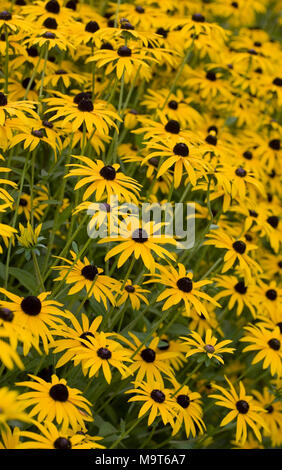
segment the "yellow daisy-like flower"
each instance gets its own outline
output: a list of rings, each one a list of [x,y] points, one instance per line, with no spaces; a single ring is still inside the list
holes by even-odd
[[[48,421],[53,422],[54,420],[63,427],[71,427],[75,432],[85,427],[84,421],[93,421],[90,408],[91,404],[86,398],[81,395],[81,391],[77,389],[69,387],[65,379],[59,379],[54,373],[51,378],[51,382],[47,382],[42,379],[31,374],[27,374],[35,381],[26,381],[17,383],[16,385],[30,388],[31,391],[21,394],[19,398],[26,409],[32,407],[28,414],[32,418],[36,415],[39,422]]]
[[[34,421],[34,425],[38,428],[39,433],[28,431],[21,431],[19,435],[29,439],[26,441],[21,443],[16,447],[19,449],[66,449],[64,450],[73,449],[104,449],[105,447],[97,442],[103,438],[96,436],[89,436],[79,430],[75,431],[69,428],[58,429],[52,422],[47,421],[42,424]]]
[[[276,399],[275,395],[268,390],[268,387],[264,387],[262,391],[254,390],[252,392],[255,397],[257,401],[257,405],[262,407],[268,412],[264,414],[264,420],[267,426],[268,430],[264,429],[264,435],[270,436],[272,440],[275,440],[277,434],[279,434],[281,429],[282,415],[282,403]]]
[[[169,423],[173,428],[174,424],[174,418],[176,414],[174,410],[175,404],[171,397],[171,390],[164,388],[163,381],[150,381],[149,383],[143,382],[135,383],[135,388],[127,391],[124,393],[132,393],[136,394],[127,401],[131,402],[140,401],[146,402],[142,406],[137,417],[140,418],[143,416],[150,410],[148,418],[148,426],[150,426],[159,415],[165,425]]]
[[[30,223],[28,222],[26,227],[24,227],[20,222],[19,227],[20,234],[16,236],[19,243],[21,245],[27,248],[30,248],[36,245],[38,240],[39,235],[43,224],[39,224],[34,230],[32,227]]]
[[[87,257],[84,257],[83,262],[78,259],[76,253],[70,250],[72,261],[61,257],[56,257],[65,261],[66,265],[60,266],[54,266],[52,269],[60,271],[59,276],[54,280],[57,281],[65,280],[66,284],[74,284],[69,291],[67,295],[73,295],[85,288],[89,297],[94,296],[98,303],[102,301],[107,310],[107,299],[113,304],[115,304],[115,297],[112,291],[118,291],[120,287],[120,282],[110,277],[103,274],[103,269],[97,267],[89,261]]]
[[[102,134],[108,134],[110,127],[118,128],[113,120],[121,121],[119,115],[115,112],[113,107],[108,105],[108,103],[102,100],[95,100],[93,104],[90,93],[84,92],[78,93],[74,98],[64,95],[59,92],[55,92],[59,97],[47,98],[44,100],[50,107],[46,112],[51,113],[56,112],[49,120],[52,121],[63,118],[62,125],[71,122],[73,132],[77,131],[81,125],[85,125],[86,130],[91,134],[96,130]]]
[[[199,334],[195,331],[191,332],[188,338],[186,337],[179,337],[184,340],[189,349],[186,354],[186,358],[191,356],[195,354],[205,354],[210,359],[214,358],[222,364],[225,364],[221,356],[222,353],[232,353],[236,350],[233,348],[225,347],[233,341],[229,340],[225,340],[218,343],[216,337],[212,335],[212,330],[208,329],[205,334],[205,338],[204,342]]]
[[[170,235],[161,234],[162,223],[149,222],[141,224],[138,217],[131,216],[121,222],[119,229],[120,236],[112,236],[101,239],[98,243],[119,242],[118,245],[110,250],[105,257],[105,261],[116,255],[120,254],[117,265],[118,268],[124,264],[133,253],[136,260],[141,257],[145,265],[151,272],[155,272],[155,261],[152,252],[157,256],[163,259],[169,258],[174,260],[176,257],[165,248],[159,245],[167,244],[176,245],[176,241]]]
[[[280,327],[277,327],[272,331],[267,330],[260,326],[253,325],[244,327],[248,334],[239,340],[250,344],[243,349],[243,352],[255,351],[259,351],[252,360],[252,364],[256,364],[261,361],[263,361],[263,369],[270,368],[271,375],[273,376],[277,374],[278,378],[282,376],[282,360],[281,337]]]
[[[84,201],[94,193],[98,202],[107,194],[107,202],[110,203],[111,197],[117,197],[119,201],[133,202],[137,205],[137,200],[136,196],[140,192],[141,185],[132,178],[119,171],[120,166],[119,164],[109,165],[105,165],[102,160],[96,160],[94,161],[87,157],[73,155],[73,157],[86,164],[69,164],[68,166],[73,167],[65,177],[76,176],[84,177],[75,185],[74,189],[76,190],[87,184],[91,184],[84,193],[83,200]]]
[[[177,406],[177,415],[173,429],[172,436],[176,435],[180,429],[183,423],[184,423],[187,440],[192,433],[193,438],[198,433],[203,434],[206,429],[205,423],[202,418],[203,414],[201,404],[201,395],[197,392],[192,392],[187,385],[183,385],[183,386],[174,379],[172,382],[174,387],[172,391],[172,399],[176,402]]]
[[[224,288],[220,292],[216,294],[214,298],[218,300],[225,297],[229,297],[228,305],[228,309],[231,310],[236,304],[236,312],[239,317],[242,313],[245,306],[248,308],[254,318],[256,317],[256,311],[258,303],[257,298],[255,285],[246,285],[244,280],[240,280],[236,277],[231,275],[221,275],[214,278],[218,287]]]
[[[198,314],[202,314],[208,319],[208,312],[201,300],[203,299],[219,307],[221,306],[211,297],[200,289],[205,286],[212,283],[212,281],[205,280],[199,281],[193,281],[193,274],[190,272],[187,273],[185,266],[179,262],[178,267],[178,272],[172,265],[166,266],[158,265],[157,269],[161,272],[154,275],[157,276],[143,284],[154,282],[157,282],[168,287],[158,296],[157,301],[161,301],[167,298],[161,310],[165,310],[183,301],[185,305],[186,315],[189,316],[191,305],[193,306]]]
[[[86,340],[90,337],[95,337],[95,336],[103,318],[101,315],[95,318],[91,324],[90,323],[88,317],[84,314],[81,315],[82,325],[79,322],[75,316],[71,312],[67,311],[68,319],[72,322],[72,327],[64,323],[56,328],[53,332],[54,336],[62,337],[62,339],[55,339],[49,347],[54,348],[54,354],[61,353],[59,352],[65,351],[65,352],[58,361],[55,368],[58,368],[64,365],[72,359],[75,355],[75,348],[86,344],[81,342],[81,339]]]
[[[142,288],[136,284],[132,284],[132,280],[128,279],[125,285],[123,290],[119,292],[120,297],[118,297],[116,301],[116,305],[119,306],[123,304],[129,299],[131,303],[133,310],[139,310],[140,308],[141,301],[142,301],[148,305],[149,303],[148,299],[142,294],[145,293],[149,293],[150,291]]]
[[[226,376],[225,377],[231,391],[227,391],[224,387],[214,384],[213,383],[213,388],[221,392],[221,394],[210,394],[209,397],[217,399],[216,403],[217,405],[231,410],[220,423],[220,426],[225,426],[236,418],[236,442],[241,442],[241,444],[245,444],[247,437],[247,429],[249,425],[260,442],[262,439],[260,431],[260,427],[266,427],[263,417],[264,411],[262,407],[256,405],[253,397],[246,394],[245,388],[242,382],[239,383],[239,395],[233,386]]]
[[[220,229],[210,231],[212,232],[205,236],[209,239],[204,242],[204,245],[212,245],[218,248],[228,250],[224,256],[224,264],[222,269],[222,273],[226,272],[238,261],[240,270],[245,276],[247,281],[251,280],[253,272],[256,274],[263,271],[257,262],[252,259],[247,253],[257,248],[257,246],[253,244],[249,243],[242,239],[235,239],[227,234],[224,230]]]
[[[208,163],[203,160],[203,155],[207,148],[206,146],[193,145],[193,143],[189,141],[189,145],[184,141],[180,141],[174,145],[174,142],[155,143],[153,142],[148,145],[153,150],[146,157],[145,161],[149,159],[157,157],[160,158],[165,158],[165,162],[161,163],[157,174],[157,178],[165,174],[174,164],[174,187],[178,188],[181,182],[183,173],[185,169],[189,177],[189,180],[194,187],[197,182],[197,180],[205,174],[210,167]]]
[[[172,377],[173,375],[173,371],[170,365],[169,361],[177,356],[177,352],[160,352],[158,349],[158,345],[160,341],[159,337],[153,338],[147,346],[138,339],[133,333],[129,332],[129,335],[133,342],[124,337],[118,336],[129,348],[133,363],[129,365],[128,372],[125,377],[126,377],[137,372],[136,378],[136,382],[140,382],[145,378],[150,383],[153,381],[162,381],[162,374]]]
[[[58,323],[62,322],[60,316],[64,316],[64,312],[57,307],[62,307],[62,304],[54,300],[47,300],[48,295],[52,292],[44,292],[36,296],[30,295],[26,297],[20,297],[2,288],[0,288],[1,293],[8,297],[11,301],[0,300],[0,307],[7,309],[14,315],[13,323],[19,327],[23,334],[25,329],[32,336],[33,342],[25,341],[23,351],[24,355],[27,355],[32,345],[35,345],[39,350],[39,341],[41,338],[45,353],[47,353],[49,349],[49,343],[52,339],[49,327],[53,327]]]
[[[72,359],[76,367],[80,363],[85,376],[88,372],[89,378],[98,373],[101,367],[107,383],[110,383],[112,378],[111,366],[117,369],[123,377],[128,371],[128,367],[123,362],[131,362],[130,356],[131,352],[123,347],[122,347],[120,343],[114,340],[109,338],[113,334],[101,332],[95,334],[95,337],[88,335],[86,339],[81,338],[81,342],[83,345],[74,348],[75,355]]]

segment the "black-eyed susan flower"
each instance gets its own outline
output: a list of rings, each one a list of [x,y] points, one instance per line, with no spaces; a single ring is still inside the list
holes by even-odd
[[[116,301],[116,305],[119,306],[123,304],[129,299],[133,310],[139,310],[140,308],[141,301],[148,305],[149,303],[148,299],[142,294],[147,293],[151,292],[150,291],[143,288],[136,284],[133,284],[131,280],[129,279],[128,279],[123,289],[118,293],[119,295]]]
[[[137,336],[130,332],[129,335],[132,341],[129,341],[125,336],[119,338],[129,347],[132,359],[132,364],[130,364],[126,376],[127,376],[137,373],[135,381],[138,382],[143,381],[144,377],[150,383],[153,381],[162,381],[163,375],[173,377],[173,371],[170,365],[169,361],[177,356],[177,352],[160,352],[158,345],[160,341],[160,338],[156,337],[151,340],[146,346]]]
[[[169,259],[174,259],[174,255],[161,245],[169,244],[175,246],[176,242],[172,236],[161,233],[162,223],[147,222],[142,224],[137,217],[133,216],[122,221],[119,228],[120,235],[111,236],[101,239],[98,243],[118,242],[118,245],[111,249],[106,255],[105,260],[106,261],[112,257],[120,254],[117,263],[118,268],[122,266],[132,254],[137,259],[141,258],[145,265],[151,272],[155,272],[155,260],[153,254],[162,259],[171,258]]]
[[[265,386],[262,391],[254,390],[252,392],[257,402],[257,405],[260,406],[266,410],[266,412],[264,415],[264,420],[267,427],[263,430],[263,434],[270,437],[272,441],[275,441],[276,437],[280,432],[282,413],[282,406],[281,401],[277,400],[274,394]]]
[[[26,356],[34,342],[38,349],[40,340],[41,338],[45,353],[47,353],[49,348],[49,343],[52,339],[49,327],[55,326],[58,323],[62,322],[62,318],[65,313],[58,307],[62,307],[61,303],[54,300],[48,300],[47,298],[50,294],[50,292],[45,292],[41,293],[37,296],[29,295],[25,297],[21,297],[8,291],[2,288],[1,287],[0,292],[10,299],[10,301],[0,300],[0,307],[8,310],[13,315],[13,324],[17,324],[20,330],[26,330],[28,335],[31,334],[33,341],[32,343],[27,341],[24,342],[24,354]]]
[[[177,434],[183,424],[184,424],[186,435],[188,439],[191,434],[194,438],[198,432],[201,434],[205,433],[206,428],[205,424],[203,420],[203,413],[201,403],[201,395],[197,392],[192,392],[187,385],[182,385],[175,380],[173,380],[172,383],[174,388],[171,390],[172,394],[172,399],[176,402],[177,406],[176,411],[177,415],[175,421],[172,434],[173,436]]]
[[[111,383],[112,375],[111,367],[116,368],[123,377],[128,371],[128,365],[124,364],[127,362],[131,362],[130,356],[131,354],[129,350],[125,348],[117,341],[111,338],[112,334],[101,332],[93,337],[89,335],[85,338],[81,338],[82,345],[74,348],[75,355],[72,359],[75,366],[81,364],[84,375],[88,374],[90,378],[96,374],[98,374],[101,368],[107,383]]]
[[[5,124],[6,120],[12,117],[16,117],[24,123],[28,124],[28,120],[30,115],[36,119],[37,116],[34,110],[35,106],[33,102],[27,101],[11,101],[10,103],[9,97],[4,94],[5,93],[0,92],[0,125],[2,126]]]
[[[32,391],[22,393],[19,397],[23,404],[25,409],[32,408],[28,411],[28,415],[32,418],[37,415],[37,421],[42,422],[46,421],[55,422],[63,427],[70,427],[75,431],[85,427],[85,422],[93,421],[92,415],[90,407],[91,403],[83,396],[80,390],[68,386],[65,379],[59,379],[54,373],[51,378],[51,382],[47,382],[39,377],[29,374],[29,377],[33,380],[16,383],[19,386],[28,387]]]
[[[258,273],[262,271],[261,267],[259,265],[248,253],[253,250],[258,248],[257,246],[242,239],[235,239],[234,237],[230,237],[224,230],[217,229],[212,231],[205,236],[209,239],[204,242],[205,245],[213,245],[218,248],[227,250],[224,256],[224,262],[222,270],[222,274],[226,272],[238,261],[239,267],[242,273],[244,273],[248,282],[251,278],[253,273]]]
[[[110,128],[113,127],[117,128],[114,121],[120,121],[121,119],[112,106],[109,107],[105,101],[101,100],[96,100],[92,103],[91,96],[86,92],[79,93],[73,97],[65,96],[59,92],[55,92],[58,97],[46,98],[45,100],[48,106],[48,113],[55,113],[49,119],[51,122],[58,119],[62,119],[62,124],[71,122],[72,126],[72,131],[75,132],[82,124],[90,134],[96,130],[103,134],[108,134]]]
[[[68,164],[71,168],[67,176],[78,176],[83,177],[76,184],[74,189],[76,190],[87,184],[89,185],[82,196],[84,201],[89,198],[93,194],[95,194],[96,200],[100,201],[107,194],[107,203],[110,203],[111,197],[117,197],[119,201],[133,202],[137,204],[137,196],[141,187],[139,183],[134,179],[119,171],[120,166],[119,164],[105,165],[102,160],[91,160],[90,158],[82,156],[72,156],[86,165],[79,163]]]
[[[174,407],[174,403],[171,397],[171,390],[165,388],[163,382],[152,381],[148,383],[144,382],[138,383],[135,382],[135,388],[127,391],[124,393],[132,393],[136,394],[127,401],[134,402],[138,401],[145,402],[139,411],[138,418],[140,418],[150,411],[148,418],[148,425],[150,426],[159,415],[165,425],[168,423],[173,427],[175,414]]]
[[[54,349],[54,354],[64,352],[56,364],[56,369],[64,365],[72,359],[75,355],[75,348],[86,344],[81,342],[81,339],[87,340],[88,337],[94,337],[101,323],[103,318],[101,315],[96,317],[90,324],[89,319],[83,312],[81,316],[81,324],[78,320],[71,312],[67,311],[68,318],[73,326],[70,326],[64,323],[53,330],[54,336],[58,337],[63,339],[55,339],[50,346]]]
[[[87,292],[88,297],[94,296],[98,302],[102,302],[107,309],[107,299],[113,304],[115,304],[114,291],[118,291],[120,287],[120,282],[108,276],[103,274],[103,269],[97,266],[86,257],[82,261],[78,259],[76,253],[70,250],[71,260],[59,257],[57,258],[64,261],[67,264],[60,266],[54,266],[53,269],[59,271],[59,275],[54,281],[60,281],[64,280],[66,284],[74,284],[69,290],[68,295],[76,294],[85,288]]]
[[[20,435],[28,440],[22,442],[16,447],[19,449],[60,449],[64,450],[77,449],[104,449],[105,447],[97,442],[103,438],[96,436],[89,436],[77,429],[76,433],[73,429],[65,427],[62,429],[58,429],[52,422],[46,421],[42,424],[35,421],[34,424],[39,432],[27,431],[21,431]]]
[[[8,425],[0,431],[1,435],[0,448],[0,450],[7,449],[17,449],[20,442],[20,430],[17,426],[12,429]]]
[[[183,264],[179,263],[178,266],[178,270],[171,265],[166,266],[158,265],[159,273],[155,274],[156,277],[144,283],[157,282],[166,286],[166,289],[158,296],[157,301],[166,300],[161,310],[166,310],[173,306],[179,304],[182,300],[185,304],[186,316],[190,316],[190,309],[192,305],[198,314],[202,314],[206,317],[208,317],[208,313],[203,301],[211,302],[213,304],[220,307],[220,305],[211,297],[200,289],[213,281],[204,280],[200,281],[194,281],[192,272],[188,272]]]
[[[281,378],[282,372],[282,361],[281,338],[281,333],[279,327],[277,327],[272,331],[266,329],[255,325],[245,326],[246,334],[239,340],[250,344],[243,349],[243,352],[258,351],[252,361],[252,364],[256,364],[259,362],[263,361],[262,367],[265,369],[269,368],[272,376],[276,375]]]
[[[228,305],[228,309],[231,311],[235,305],[236,307],[236,312],[239,317],[242,313],[246,306],[254,318],[256,317],[258,302],[256,288],[255,284],[246,284],[244,280],[231,275],[221,275],[214,278],[216,285],[223,289],[215,295],[215,299],[219,300],[225,297],[229,297]]]
[[[229,390],[227,390],[222,386],[215,384],[212,385],[213,389],[217,390],[221,394],[211,394],[210,397],[216,399],[216,405],[232,410],[223,418],[219,426],[225,426],[232,421],[236,419],[236,442],[240,442],[244,444],[248,435],[248,426],[252,429],[257,439],[261,442],[262,438],[260,430],[261,427],[265,428],[266,426],[263,417],[265,411],[262,407],[257,405],[254,399],[251,395],[247,395],[243,384],[240,380],[239,387],[239,393],[237,393],[234,387],[225,375],[225,378],[229,386]]]
[[[224,364],[222,357],[222,353],[234,353],[235,348],[225,347],[233,342],[230,340],[225,340],[218,342],[216,336],[213,336],[211,329],[208,329],[205,334],[205,339],[203,340],[199,334],[195,331],[191,332],[188,337],[180,337],[184,340],[188,350],[186,353],[186,357],[189,357],[195,354],[199,354],[203,355],[203,359],[206,355],[210,359],[215,359],[222,364]]]

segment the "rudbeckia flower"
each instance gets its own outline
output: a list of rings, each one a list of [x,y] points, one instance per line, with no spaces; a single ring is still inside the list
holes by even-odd
[[[95,337],[95,336],[103,318],[101,315],[95,318],[91,324],[90,323],[88,317],[84,314],[81,315],[82,325],[72,313],[67,311],[68,318],[71,322],[72,326],[69,326],[65,323],[59,326],[59,324],[53,332],[54,336],[62,337],[62,339],[55,339],[49,347],[54,348],[54,354],[59,353],[65,351],[56,364],[56,369],[64,365],[72,359],[75,355],[74,348],[78,347],[86,344],[81,342],[81,339],[87,340],[88,337]]]
[[[121,253],[118,260],[117,267],[121,267],[129,258],[133,254],[136,260],[141,257],[147,269],[154,273],[155,269],[155,261],[152,252],[157,256],[163,259],[169,258],[174,260],[174,255],[169,252],[165,247],[159,246],[165,244],[176,245],[176,241],[170,236],[160,233],[162,223],[155,224],[149,221],[141,226],[139,219],[132,216],[122,221],[119,228],[120,236],[112,236],[101,239],[98,243],[119,242],[118,245],[111,249],[107,254],[105,258],[105,261],[118,254]]]
[[[103,134],[108,134],[111,127],[118,129],[114,121],[121,121],[121,119],[112,106],[108,106],[107,102],[100,100],[91,101],[91,94],[84,92],[79,93],[73,97],[66,96],[59,92],[56,92],[57,97],[46,98],[45,101],[49,107],[47,111],[49,113],[56,113],[49,119],[51,122],[58,119],[62,119],[62,125],[72,122],[72,131],[75,132],[82,124],[90,134],[96,130]]]
[[[174,424],[174,418],[176,414],[174,409],[175,405],[171,397],[171,390],[164,388],[163,382],[154,381],[149,383],[143,382],[135,383],[135,388],[127,391],[124,393],[132,393],[136,394],[127,401],[132,402],[139,401],[144,402],[137,417],[140,418],[146,413],[150,411],[148,418],[148,427],[152,424],[158,416],[160,416],[165,426],[168,422],[172,427]]]
[[[73,449],[104,449],[105,447],[97,442],[95,442],[103,438],[96,436],[89,436],[80,431],[75,432],[69,428],[58,429],[53,423],[46,421],[42,424],[34,421],[34,424],[40,433],[36,433],[31,431],[21,431],[19,435],[28,439],[24,442],[22,442],[16,447],[19,449],[62,449],[66,450]]]
[[[81,365],[84,375],[88,374],[90,378],[102,369],[103,374],[108,384],[111,382],[112,378],[111,366],[119,371],[123,377],[128,371],[128,366],[123,363],[126,362],[131,362],[130,355],[130,351],[121,346],[119,342],[110,338],[111,334],[102,332],[100,333],[96,333],[95,337],[88,335],[86,339],[81,338],[82,346],[74,348],[75,355],[72,359],[74,363],[74,366]]]
[[[107,299],[114,305],[115,301],[113,291],[118,291],[120,287],[120,282],[108,276],[102,274],[104,269],[94,266],[96,265],[89,261],[87,257],[84,257],[83,262],[78,259],[75,252],[71,251],[72,261],[61,257],[56,257],[68,264],[60,266],[54,266],[52,269],[61,271],[58,277],[54,281],[60,281],[65,280],[66,284],[74,284],[69,291],[67,295],[73,295],[85,288],[87,292],[88,297],[94,296],[98,303],[102,301],[107,310]]]
[[[264,420],[266,424],[267,428],[262,431],[265,436],[270,436],[271,440],[274,441],[276,437],[276,435],[280,433],[280,425],[282,417],[282,403],[276,400],[275,396],[272,392],[268,390],[268,387],[264,387],[262,391],[254,390],[252,392],[257,402],[257,405],[265,409],[267,413],[264,414]]]
[[[205,334],[205,340],[203,340],[199,334],[195,331],[193,331],[188,335],[192,337],[179,337],[185,341],[185,343],[188,347],[188,352],[186,353],[186,357],[189,357],[195,354],[204,354],[210,359],[214,358],[222,364],[224,364],[221,354],[224,353],[233,353],[235,348],[225,347],[233,341],[229,340],[225,340],[218,343],[216,337],[212,335],[212,330],[208,329]]]
[[[172,436],[176,435],[179,431],[183,423],[184,424],[187,440],[191,434],[195,438],[198,431],[202,435],[206,429],[205,423],[202,418],[203,414],[201,403],[201,395],[197,392],[192,392],[187,385],[182,385],[175,380],[173,380],[172,383],[174,387],[172,390],[172,399],[176,402],[177,406],[177,415],[173,429]]]
[[[214,298],[218,300],[225,297],[229,297],[228,305],[228,309],[231,311],[236,304],[236,312],[239,317],[242,313],[245,306],[248,308],[254,318],[256,317],[258,303],[255,285],[249,284],[246,285],[244,279],[238,279],[237,277],[230,275],[223,275],[217,276],[214,279],[218,287],[224,288],[220,292],[216,294]]]
[[[236,418],[236,442],[240,442],[244,444],[248,435],[248,425],[252,429],[260,443],[263,440],[260,432],[261,427],[265,428],[266,426],[263,417],[265,411],[261,406],[257,406],[253,397],[246,394],[245,388],[242,382],[239,383],[239,395],[236,391],[234,387],[225,375],[225,378],[229,386],[230,391],[221,386],[214,384],[212,385],[213,389],[218,390],[221,394],[211,394],[210,397],[216,399],[216,405],[226,408],[231,410],[220,423],[220,426],[225,426]]]
[[[28,124],[29,117],[25,115],[30,115],[35,118],[38,117],[34,110],[35,106],[33,102],[27,101],[9,101],[9,97],[7,97],[4,93],[0,92],[0,125],[2,126],[5,124],[6,120],[12,117],[16,117],[24,123]]]
[[[98,202],[107,194],[107,203],[110,203],[111,196],[117,197],[119,201],[133,202],[137,205],[137,200],[136,196],[139,193],[141,185],[134,179],[119,171],[120,166],[119,164],[109,165],[105,165],[102,160],[92,160],[87,157],[74,155],[73,157],[86,164],[69,164],[68,166],[73,167],[68,174],[67,177],[74,176],[84,176],[75,186],[75,190],[80,188],[86,184],[91,184],[84,193],[83,198],[84,201],[94,193]]]
[[[266,329],[261,326],[252,325],[244,327],[247,333],[239,340],[250,344],[243,349],[243,352],[258,351],[252,361],[252,364],[256,364],[261,361],[263,361],[263,369],[269,368],[272,376],[276,376],[281,377],[282,373],[282,360],[281,339],[281,335],[279,327],[277,327],[272,331]]]
[[[158,296],[157,301],[161,301],[167,299],[162,308],[162,310],[166,310],[182,301],[184,302],[186,311],[186,316],[190,316],[190,309],[192,305],[198,314],[202,314],[206,317],[208,317],[208,313],[205,306],[201,301],[202,299],[220,307],[220,306],[214,299],[204,292],[200,290],[202,287],[212,283],[212,281],[203,280],[201,281],[194,281],[192,272],[187,272],[185,266],[179,262],[178,267],[178,271],[171,265],[167,266],[158,265],[157,269],[161,272],[155,275],[156,277],[144,283],[157,282],[168,287]]]
[[[17,449],[20,442],[20,430],[18,427],[14,427],[12,430],[8,425],[0,431],[1,433],[1,437],[2,443],[0,440],[0,450],[7,449]]]
[[[25,297],[21,297],[10,292],[3,288],[0,288],[0,292],[9,298],[11,300],[9,301],[0,300],[0,307],[9,310],[13,316],[13,323],[19,325],[21,330],[27,330],[27,334],[31,334],[34,342],[38,350],[40,338],[42,341],[44,350],[46,354],[49,349],[49,343],[52,339],[49,327],[62,322],[60,316],[64,316],[64,312],[57,307],[62,307],[61,303],[54,300],[47,300],[48,295],[52,292],[43,292],[37,296],[31,295]],[[26,341],[24,344],[23,354],[27,355],[33,343]]]
[[[194,186],[199,178],[201,178],[207,171],[210,167],[208,163],[204,161],[203,156],[204,152],[208,149],[204,146],[199,146],[195,145],[190,141],[188,142],[179,140],[175,145],[174,142],[168,142],[160,143],[150,142],[148,145],[151,151],[146,157],[146,160],[157,157],[158,158],[162,158],[165,160],[160,164],[157,177],[160,177],[172,167],[174,167],[173,174],[174,172],[174,187],[178,188],[182,179],[183,172],[186,171],[189,177],[189,181]]]
[[[133,310],[139,310],[140,308],[141,301],[142,301],[148,305],[149,303],[148,299],[142,294],[146,293],[149,293],[150,291],[143,288],[136,284],[133,284],[131,280],[129,279],[128,279],[122,291],[119,292],[117,297],[116,304],[117,306],[121,306],[123,304],[129,299]]]
[[[59,379],[54,373],[51,378],[51,382],[47,382],[42,379],[31,374],[28,374],[33,381],[28,381],[20,382],[15,385],[19,386],[28,387],[31,391],[21,394],[19,397],[23,404],[25,409],[31,408],[27,414],[32,418],[37,415],[37,420],[41,423],[45,421],[55,422],[63,427],[70,427],[77,432],[80,428],[84,428],[84,422],[93,421],[90,408],[91,403],[86,398],[82,396],[81,391],[75,388],[69,387],[65,379]]]
[[[161,352],[157,349],[160,339],[156,337],[150,341],[147,346],[138,339],[133,333],[129,332],[129,335],[133,342],[124,337],[118,336],[130,349],[132,360],[132,364],[129,365],[128,371],[125,377],[127,377],[137,372],[136,378],[136,382],[140,382],[145,378],[150,383],[153,381],[162,381],[162,374],[172,377],[173,375],[173,371],[168,361],[176,357],[178,353],[172,352]]]
[[[236,240],[230,236],[222,230],[218,229],[212,231],[205,236],[209,239],[204,242],[205,245],[213,245],[218,248],[228,250],[224,256],[224,264],[222,269],[222,273],[226,272],[238,261],[240,270],[246,277],[247,282],[252,278],[252,273],[256,274],[262,272],[262,269],[257,262],[248,255],[248,252],[253,250],[257,248],[257,246],[250,243],[247,243],[241,239]]]

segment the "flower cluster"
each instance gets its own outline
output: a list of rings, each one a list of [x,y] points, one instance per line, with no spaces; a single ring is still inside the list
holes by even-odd
[[[270,448],[282,446],[282,276],[281,168],[282,140],[281,3],[276,0],[224,1],[165,0],[91,1],[69,0],[2,1],[0,15],[0,279],[0,449],[172,448],[177,441],[177,448]],[[195,209],[193,238],[188,248],[179,232],[180,212],[189,205]],[[193,219],[182,211],[183,227]],[[164,207],[159,218],[154,216],[154,209]]]

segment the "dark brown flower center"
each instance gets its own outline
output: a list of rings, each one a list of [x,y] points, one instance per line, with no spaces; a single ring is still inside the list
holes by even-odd
[[[50,396],[56,401],[65,402],[68,400],[69,394],[67,386],[66,386],[63,384],[59,383],[59,384],[54,385],[50,388],[49,393]]]
[[[148,363],[151,363],[155,361],[155,357],[156,357],[155,351],[150,348],[145,348],[147,349],[143,349],[140,354],[143,360]]]
[[[174,100],[172,100],[168,102],[168,106],[170,109],[177,110],[178,108],[178,102]]]
[[[154,389],[151,393],[150,395],[153,400],[158,403],[163,403],[165,400],[165,394],[161,391],[157,389]]]
[[[86,24],[85,29],[85,31],[92,33],[94,33],[100,29],[100,28],[97,22],[95,21],[90,21]]]
[[[196,13],[192,15],[192,20],[196,22],[205,22],[205,18],[202,14],[198,13]]]
[[[98,273],[98,269],[97,268],[95,265],[90,264],[83,267],[81,271],[81,275],[86,279],[92,281],[93,281]]]
[[[212,71],[208,71],[206,74],[206,78],[211,81],[216,81],[216,73]]]
[[[193,282],[190,278],[186,277],[183,277],[178,280],[176,284],[177,284],[178,289],[179,289],[184,292],[187,293],[191,292],[193,288]]]
[[[134,293],[135,291],[135,290],[134,286],[130,285],[126,285],[125,288],[125,290],[129,293]]]
[[[189,150],[188,146],[184,143],[179,143],[175,145],[173,149],[174,154],[180,156],[185,157],[189,155]]]
[[[120,57],[129,57],[133,54],[132,53],[131,49],[126,46],[123,46],[119,47],[119,48],[117,52]]]
[[[274,350],[277,351],[280,349],[280,345],[281,345],[280,341],[276,338],[273,338],[268,341],[268,343],[269,347]]]
[[[268,224],[272,226],[272,227],[276,229],[277,227],[279,222],[279,218],[276,216],[269,216],[267,220]]]
[[[210,134],[206,137],[205,141],[211,145],[216,146],[217,144],[217,137],[211,134]]]
[[[204,347],[204,348],[207,353],[211,353],[211,354],[215,352],[215,350],[214,346],[210,345],[211,344],[206,344]]]
[[[273,139],[271,140],[270,140],[268,145],[270,145],[268,146],[274,150],[280,150],[280,140],[278,139]]]
[[[238,240],[240,241],[235,241],[232,245],[234,250],[238,253],[240,254],[244,254],[246,250],[246,244],[242,241]]]
[[[55,441],[53,445],[55,449],[71,449],[72,446],[70,440],[66,438],[62,437],[58,437]]]
[[[2,11],[1,13],[0,11],[0,20],[4,21],[8,21],[12,19],[12,14],[10,12],[6,11]]]
[[[45,9],[49,12],[56,14],[58,14],[60,11],[60,7],[59,3],[55,0],[49,0],[45,6]]]
[[[0,92],[0,106],[6,106],[8,102],[7,97],[3,94],[5,93]]]
[[[0,307],[0,318],[5,321],[10,322],[12,321],[14,317],[14,313],[10,310],[7,308],[2,307],[1,309]]]
[[[49,17],[51,18],[48,18],[44,21],[43,26],[47,28],[52,30],[56,30],[58,26],[57,21],[53,18]]]
[[[110,165],[106,166],[105,166],[100,170],[100,174],[104,179],[109,180],[111,181],[115,179],[116,175],[116,171],[114,167]]]
[[[252,152],[247,150],[247,152],[246,150],[243,154],[243,157],[248,160],[251,160],[253,157]]]
[[[87,98],[83,98],[79,101],[78,105],[78,109],[83,112],[89,112],[93,111],[94,107],[93,103],[92,103],[91,99]]]
[[[97,352],[98,357],[99,357],[104,360],[107,360],[111,358],[112,356],[112,354],[110,350],[106,348],[102,348],[104,347],[100,348],[99,348]]]
[[[235,174],[240,177],[244,177],[248,174],[247,173],[245,169],[241,167],[240,167],[236,169]]]
[[[28,296],[22,300],[21,305],[21,309],[22,309],[24,313],[30,316],[37,316],[41,311],[42,305],[40,299],[35,296]]]
[[[175,120],[169,120],[165,126],[165,130],[170,133],[174,134],[178,134],[180,131],[180,124]]]
[[[20,198],[19,205],[22,207],[26,207],[28,204],[27,200],[23,198]]]
[[[247,292],[247,288],[244,282],[245,281],[239,281],[234,287],[234,288],[237,292],[241,294],[245,294]]]
[[[177,402],[181,407],[185,409],[188,408],[188,407],[190,403],[190,399],[188,395],[182,394],[177,396]]]
[[[237,400],[236,407],[239,412],[239,413],[243,414],[247,414],[247,413],[249,409],[249,404],[244,400],[239,400],[238,402]]]
[[[276,77],[273,81],[272,83],[277,86],[281,87],[282,85],[282,78]]]

